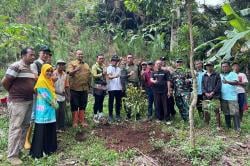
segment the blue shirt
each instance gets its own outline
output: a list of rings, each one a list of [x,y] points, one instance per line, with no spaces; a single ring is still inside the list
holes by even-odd
[[[37,93],[36,104],[34,112],[35,123],[43,124],[46,123],[51,123],[56,122],[56,115],[55,108],[52,107],[50,103],[51,103],[53,99],[52,100],[52,95],[50,91],[48,89],[44,88],[37,88]]]
[[[233,72],[229,72],[231,73],[221,74],[220,74],[222,82],[221,92],[222,98],[223,100],[236,101],[237,101],[237,95],[236,86],[235,86],[228,84],[223,83],[223,81],[224,79],[228,81],[238,81],[238,77],[237,73]]]
[[[197,89],[198,95],[202,95],[202,78],[206,71],[204,70],[200,70],[202,71],[197,71],[197,78],[196,76],[197,80],[197,84],[198,88]]]

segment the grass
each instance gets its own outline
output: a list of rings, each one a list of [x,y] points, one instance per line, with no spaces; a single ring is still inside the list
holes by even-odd
[[[168,143],[161,139],[149,140],[155,149],[161,149],[165,148],[169,149],[174,148],[182,155],[190,159],[193,165],[210,165],[212,161],[218,160],[225,154],[225,150],[236,141],[241,141],[243,142],[250,133],[250,119],[249,117],[250,113],[248,110],[244,115],[244,122],[241,127],[243,131],[239,137],[233,130],[224,131],[220,132],[216,131],[215,117],[212,113],[210,126],[207,126],[199,119],[197,111],[195,114],[196,148],[192,149],[189,144],[189,127],[187,123],[183,123],[178,113],[177,114],[176,118],[171,125],[161,124],[162,131],[168,133],[172,133],[172,138]],[[82,142],[78,142],[74,139],[75,135],[80,129],[67,128],[66,132],[58,135],[59,145],[58,151],[54,154],[35,161],[29,156],[27,151],[23,151],[20,158],[24,161],[24,165],[48,166],[52,165],[69,163],[71,162],[86,165],[117,165],[119,161],[129,160],[135,156],[136,152],[133,150],[128,150],[121,153],[107,148],[104,141],[93,134],[91,129],[93,128],[92,116],[93,98],[90,96],[87,111],[87,118],[91,128],[87,130],[83,130],[86,135],[86,140]],[[4,166],[9,165],[6,160],[8,125],[8,119],[7,115],[0,115],[0,127],[1,125],[0,134],[0,165]],[[108,112],[107,107],[107,96],[104,105],[104,112],[106,116]],[[221,118],[222,120],[223,128],[225,128],[225,124],[223,114]],[[125,117],[124,110],[121,116]],[[244,163],[249,163],[249,160]]]

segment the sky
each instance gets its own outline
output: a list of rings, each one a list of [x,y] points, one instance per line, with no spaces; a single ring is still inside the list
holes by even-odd
[[[224,2],[226,1],[224,0],[199,0],[195,0],[199,3],[202,4],[204,4],[204,1],[205,1],[206,6],[207,5],[211,5],[214,6],[215,5],[219,5],[223,3]]]

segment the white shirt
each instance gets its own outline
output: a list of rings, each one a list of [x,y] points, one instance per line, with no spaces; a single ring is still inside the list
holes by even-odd
[[[108,91],[118,90],[122,90],[121,80],[120,79],[121,69],[119,67],[115,67],[111,65],[107,68],[107,74],[112,76],[119,75],[119,77],[111,79],[108,79],[108,83],[107,88],[108,86]]]
[[[239,82],[245,83],[249,83],[248,82],[247,76],[243,73],[238,73],[238,78]],[[245,93],[246,92],[244,87],[240,86],[236,86],[236,89],[237,93]]]

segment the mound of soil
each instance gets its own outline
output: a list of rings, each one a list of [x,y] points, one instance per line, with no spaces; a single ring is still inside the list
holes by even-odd
[[[106,146],[111,149],[114,149],[120,152],[126,151],[128,149],[135,148],[139,149],[143,152],[146,153],[152,151],[153,149],[152,145],[150,143],[150,139],[161,139],[165,141],[169,141],[171,137],[171,134],[163,133],[160,129],[160,127],[156,125],[158,124],[147,122],[143,122],[139,124],[131,123],[124,123],[116,125],[112,125],[108,126],[106,125],[102,126],[98,126],[95,130],[96,135],[99,137],[103,138],[106,142]]]
[[[119,164],[120,165],[145,165],[145,162],[150,165],[147,160],[143,161],[145,157],[150,158],[156,163],[151,165],[162,165],[166,166],[170,165],[185,166],[192,166],[189,160],[175,152],[169,152],[162,149],[154,148],[150,142],[150,140],[160,139],[166,142],[170,140],[172,136],[171,134],[162,132],[159,124],[151,122],[141,122],[139,123],[124,123],[116,125],[101,125],[96,127],[94,131],[95,135],[105,140],[107,148],[113,149],[119,152],[122,152],[127,150],[133,148],[139,152],[138,157],[135,157],[133,163]]]

